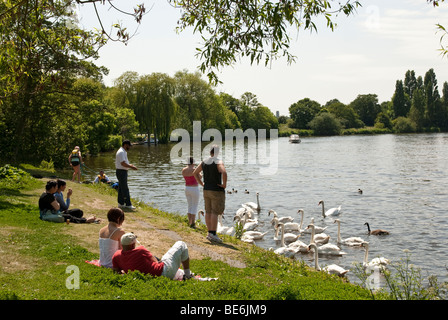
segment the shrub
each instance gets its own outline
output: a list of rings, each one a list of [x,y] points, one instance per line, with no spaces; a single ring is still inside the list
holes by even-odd
[[[316,135],[339,135],[342,129],[342,126],[340,122],[333,114],[325,112],[320,114],[307,124],[313,129]]]
[[[416,125],[413,121],[408,118],[404,117],[398,117],[393,121],[394,125],[394,131],[397,133],[411,133],[416,132]]]

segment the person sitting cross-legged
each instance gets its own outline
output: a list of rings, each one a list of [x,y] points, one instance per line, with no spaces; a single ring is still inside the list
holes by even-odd
[[[143,246],[136,247],[137,237],[134,233],[125,233],[121,238],[122,250],[116,251],[112,259],[113,269],[116,272],[120,273],[137,270],[145,274],[150,274],[154,276],[164,276],[172,279],[176,279],[180,276],[178,272],[181,263],[183,267],[183,278],[184,280],[192,278],[195,275],[190,271],[189,266],[190,261],[189,257],[188,248],[185,242],[181,241],[177,241],[160,260],[153,256],[150,251]]]

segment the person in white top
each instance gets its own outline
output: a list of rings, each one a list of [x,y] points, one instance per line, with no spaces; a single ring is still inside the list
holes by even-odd
[[[127,179],[128,177],[128,170],[130,169],[137,170],[137,167],[129,163],[127,155],[127,151],[131,148],[131,144],[129,140],[122,141],[122,147],[117,151],[116,156],[115,162],[116,170],[116,174],[118,181],[118,205],[120,208],[133,209],[136,207],[132,206],[130,196]]]
[[[112,258],[114,254],[117,250],[122,249],[120,238],[126,233],[121,228],[125,218],[124,212],[118,208],[111,208],[108,212],[107,216],[109,223],[108,225],[102,228],[99,232],[99,241],[100,257],[99,261],[100,265],[108,268],[112,268]]]

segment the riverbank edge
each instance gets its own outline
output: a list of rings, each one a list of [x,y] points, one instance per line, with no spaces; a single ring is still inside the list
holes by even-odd
[[[186,217],[161,211],[153,208],[144,203],[133,201],[138,209],[134,212],[126,212],[127,218],[124,225],[126,229],[138,233],[140,241],[152,251],[159,255],[163,254],[175,240],[182,240],[187,242],[191,248],[192,263],[195,267],[195,260],[204,262],[196,266],[200,270],[209,270],[207,276],[228,277],[238,269],[250,271],[257,267],[257,273],[261,278],[270,278],[269,282],[278,283],[282,290],[287,290],[276,297],[261,296],[261,299],[308,299],[300,294],[301,288],[284,287],[285,274],[295,274],[300,272],[301,284],[305,292],[305,286],[322,286],[312,299],[358,299],[367,300],[374,297],[369,292],[354,284],[347,283],[334,276],[329,276],[321,272],[316,272],[302,262],[280,257],[269,251],[240,241],[232,237],[224,236],[224,245],[215,245],[204,240],[206,231],[205,226],[201,225],[196,229],[188,228]],[[105,225],[107,209],[115,205],[115,190],[68,182],[68,186],[74,190],[74,198],[83,197],[83,202],[75,201],[85,212],[85,216],[94,215],[104,220],[100,225],[55,224],[39,221],[24,225],[17,225],[1,222],[4,239],[13,239],[17,229],[38,231],[45,237],[44,227],[48,226],[51,231],[60,235],[73,237],[90,257],[98,255],[97,240],[98,230]],[[9,289],[8,284],[15,282],[12,287],[30,291],[32,288],[21,287],[20,282],[28,283],[35,273],[46,266],[54,264],[51,260],[47,261],[44,257],[37,258],[24,257],[25,263],[30,265],[14,270],[5,268],[5,260],[0,266],[0,270],[7,271],[1,277],[4,283],[0,291],[0,299],[31,299],[29,295],[22,295],[18,289]],[[37,221],[37,199],[43,190],[44,182],[50,178],[41,178],[40,187],[27,190],[15,190],[13,199],[2,193],[1,200],[13,207],[19,204],[25,204],[34,208],[35,212],[30,216]],[[251,281],[258,281],[251,275],[241,283],[250,287],[260,284]],[[54,296],[49,296],[44,292],[39,292],[34,299],[54,299]],[[68,294],[66,289],[60,299],[79,299],[77,295]],[[212,300],[229,299],[228,293],[224,295],[208,296]],[[230,266],[230,270],[221,270],[221,261]],[[21,261],[19,250],[15,251],[15,261]],[[14,247],[1,249],[7,253],[11,253]],[[66,265],[71,261],[58,261],[57,264]],[[86,299],[98,299],[95,293]],[[4,244],[14,245],[14,241],[7,240]],[[241,299],[237,293],[230,299]],[[209,269],[204,267],[204,263],[213,266]],[[82,269],[92,267],[87,265],[82,265]],[[154,245],[155,238],[159,240],[158,244]],[[25,250],[26,255],[33,255]],[[51,178],[58,176],[56,172]],[[266,285],[261,281],[261,286]],[[258,294],[255,299],[260,299]],[[175,296],[174,299],[182,299]]]

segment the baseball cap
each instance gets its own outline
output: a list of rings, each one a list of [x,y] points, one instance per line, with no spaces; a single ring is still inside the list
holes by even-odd
[[[136,243],[137,239],[137,236],[133,233],[125,233],[121,238],[121,244],[124,245],[130,245]]]

